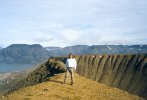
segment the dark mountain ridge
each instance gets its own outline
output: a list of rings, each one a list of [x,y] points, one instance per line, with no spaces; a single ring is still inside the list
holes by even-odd
[[[136,54],[147,53],[147,45],[94,45],[90,46],[86,45],[77,45],[73,46],[69,46],[62,48],[55,48],[57,49],[50,51],[52,50],[48,51],[51,52],[49,53],[54,55],[52,56],[59,56],[68,55],[70,53],[77,54],[75,55],[90,54]]]
[[[49,55],[48,51],[41,46],[42,45],[36,44],[32,45],[22,44],[15,44],[8,46],[8,47],[1,50],[0,51],[0,63],[31,63],[40,61],[44,61],[43,60],[48,58],[49,56]]]

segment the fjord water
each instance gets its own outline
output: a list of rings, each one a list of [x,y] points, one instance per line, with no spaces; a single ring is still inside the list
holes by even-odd
[[[12,64],[0,63],[0,73],[8,73],[13,72],[22,71],[32,67],[32,66],[36,64],[32,63],[22,64]]]

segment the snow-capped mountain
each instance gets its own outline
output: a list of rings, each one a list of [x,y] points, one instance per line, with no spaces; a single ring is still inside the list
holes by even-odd
[[[58,47],[54,48],[50,47],[46,47],[46,51],[47,49],[50,53],[51,54],[54,56],[55,54],[55,56],[68,55],[69,53],[78,54],[134,54],[143,53],[147,53],[147,45],[94,45],[90,46],[86,45],[78,45],[74,46],[70,46],[62,48]]]

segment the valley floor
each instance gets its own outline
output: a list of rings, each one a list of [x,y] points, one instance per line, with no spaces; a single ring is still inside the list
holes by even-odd
[[[112,88],[99,83],[93,81],[75,74],[75,82],[73,86],[70,85],[70,81],[69,77],[66,84],[62,84],[62,83],[64,79],[64,74],[59,74],[49,79],[48,80],[48,81],[41,83],[37,85],[32,86],[20,89],[4,97],[4,96],[0,98],[0,100],[143,100],[143,99],[139,97],[128,93],[124,91],[120,90],[116,88]]]

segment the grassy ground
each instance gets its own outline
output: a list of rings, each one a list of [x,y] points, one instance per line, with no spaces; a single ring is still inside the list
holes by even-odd
[[[70,81],[69,77],[66,84],[62,84],[62,83],[64,79],[64,74],[58,74],[58,75],[51,78],[47,81],[36,85],[24,88],[22,88],[4,97],[4,96],[0,98],[0,100],[142,100],[142,98],[130,94],[124,91],[114,88],[109,87],[99,83],[93,81],[75,74],[75,82],[73,86],[70,85]]]

